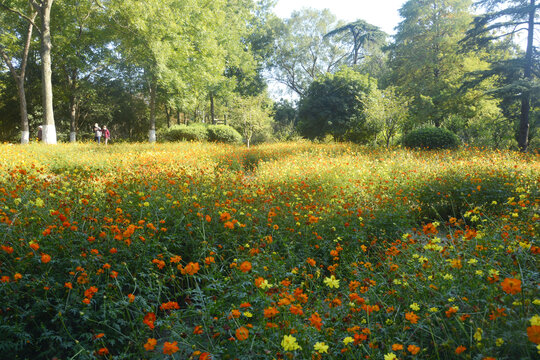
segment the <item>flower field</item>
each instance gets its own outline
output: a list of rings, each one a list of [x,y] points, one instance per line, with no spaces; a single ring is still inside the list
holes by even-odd
[[[420,152],[404,150],[373,150],[345,144],[316,145],[307,143],[274,144],[252,148],[196,143],[150,145],[136,144],[100,147],[95,144],[0,146],[0,354],[12,354],[14,359],[387,359],[537,359],[540,351],[539,196],[540,159],[538,155],[471,149],[449,152]]]

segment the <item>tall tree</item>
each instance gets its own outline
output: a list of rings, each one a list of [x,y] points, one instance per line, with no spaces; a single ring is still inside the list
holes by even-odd
[[[520,117],[518,135],[518,145],[521,151],[527,151],[529,139],[531,97],[539,92],[538,77],[540,73],[540,68],[538,64],[538,50],[534,43],[534,35],[535,26],[540,25],[538,10],[540,6],[537,0],[480,0],[474,3],[478,8],[485,9],[486,13],[476,17],[474,21],[474,27],[467,33],[467,40],[472,40],[479,44],[484,44],[499,38],[509,36],[513,37],[522,32],[526,33],[526,52],[517,62],[513,59],[501,61],[495,66],[502,70],[517,63],[522,70],[522,76],[505,90],[510,89],[520,95],[521,101]]]
[[[459,89],[465,73],[465,68],[469,66],[469,58],[472,54],[464,54],[460,52],[459,40],[463,37],[472,19],[469,9],[471,4],[471,0],[408,0],[399,11],[404,20],[398,25],[394,43],[391,47],[390,56],[390,65],[393,71],[392,82],[396,84],[400,92],[412,98],[411,111],[414,118],[420,123],[430,122],[436,126],[441,126],[443,122],[450,114],[454,114],[463,110],[465,104],[460,97]]]
[[[290,18],[285,20],[276,30],[281,32],[276,38],[274,46],[275,50],[273,54],[268,60],[270,71],[273,79],[285,85],[292,92],[300,97],[305,94],[310,84],[319,76],[337,71],[345,62],[348,52],[345,45],[336,38],[323,36],[334,29],[343,25],[337,22],[335,16],[327,10],[304,9],[292,13]]]
[[[53,100],[52,75],[52,66],[51,53],[52,49],[51,30],[51,10],[54,0],[29,0],[32,6],[38,14],[40,21],[40,29],[39,33],[41,46],[40,50],[41,60],[42,84],[43,121],[42,139],[45,144],[57,144],[57,139],[54,115]]]
[[[0,29],[0,55],[11,73],[16,84],[18,95],[21,126],[21,144],[27,144],[29,141],[29,128],[27,104],[25,86],[26,70],[34,26],[34,21],[38,13],[34,11],[29,14],[29,20],[26,24],[26,32],[23,37],[20,33],[20,22],[13,18],[12,14],[4,13],[0,13],[0,18],[2,22]],[[20,40],[24,41],[21,47]],[[19,56],[15,55],[20,52]]]
[[[326,34],[325,37],[341,36],[344,35],[349,38],[352,45],[350,59],[351,66],[357,65],[360,57],[364,57],[376,48],[381,48],[386,41],[387,34],[378,27],[370,24],[363,20],[358,20],[339,27]]]
[[[70,141],[75,143],[79,124],[81,102],[84,97],[84,92],[89,91],[88,87],[90,79],[106,67],[110,52],[109,48],[113,39],[111,32],[107,30],[105,14],[105,9],[94,1],[81,1],[63,0],[62,6],[58,6],[55,15],[55,23],[53,27],[55,35],[55,47],[53,53],[56,57],[55,64],[55,70],[62,75],[61,80],[65,102],[69,104],[70,134]]]

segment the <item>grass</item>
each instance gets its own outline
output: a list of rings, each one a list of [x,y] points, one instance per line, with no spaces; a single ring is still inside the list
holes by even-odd
[[[537,356],[540,337],[538,254],[539,205],[538,182],[540,172],[538,156],[470,148],[454,151],[371,150],[347,144],[282,143],[247,149],[239,146],[196,143],[99,146],[95,144],[0,146],[0,235],[2,239],[0,253],[0,350],[21,359],[79,358],[274,359],[528,359]]]

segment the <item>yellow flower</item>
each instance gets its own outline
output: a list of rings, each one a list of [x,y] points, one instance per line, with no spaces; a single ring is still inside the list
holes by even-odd
[[[530,320],[531,325],[534,326],[540,326],[540,316],[536,315],[534,315]]]
[[[497,338],[496,341],[496,346],[499,347],[503,345],[504,344],[504,340],[501,338]]]
[[[395,354],[393,353],[389,353],[384,355],[384,360],[396,360],[397,358]]]
[[[328,287],[333,288],[339,288],[339,280],[335,278],[334,274],[333,276],[332,274],[330,278],[326,277],[324,280],[324,282]]]
[[[533,299],[533,304],[536,305],[540,305],[540,299],[535,299],[534,301]]]
[[[346,346],[347,345],[355,341],[354,340],[352,337],[349,336],[345,338],[344,337],[343,342]]]
[[[476,259],[470,259],[469,261],[468,259],[468,264],[469,264],[473,265],[477,263],[479,261]]]
[[[250,318],[254,315],[253,314],[247,311],[243,313],[244,316],[248,318]]]
[[[296,338],[291,335],[284,335],[283,339],[281,343],[281,344],[285,351],[294,351],[299,349],[303,349],[300,347],[296,341]]]
[[[317,342],[314,346],[314,350],[322,354],[323,353],[328,353],[328,348],[330,347],[323,342]]]
[[[410,305],[410,308],[415,311],[419,311],[420,310],[420,306],[416,303],[414,303]]]
[[[35,200],[35,204],[37,207],[41,207],[40,208],[44,206],[44,201],[40,198],[39,197]]]
[[[437,312],[438,310],[438,308],[436,307],[432,307],[428,310],[431,312]]]
[[[474,333],[473,337],[477,342],[480,342],[482,339],[483,330],[481,328],[477,328],[475,334]]]

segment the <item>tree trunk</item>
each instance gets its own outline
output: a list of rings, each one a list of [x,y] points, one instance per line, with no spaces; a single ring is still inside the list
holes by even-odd
[[[167,120],[167,128],[170,128],[171,126],[171,118],[172,108],[170,112],[169,109],[167,105],[165,105],[165,109]]]
[[[156,140],[156,113],[155,115],[156,102],[157,82],[154,76],[152,76],[152,82],[150,85],[150,121],[149,142],[153,144]]]
[[[32,3],[40,15],[41,21],[41,55],[43,110],[43,142],[47,144],[56,144],[57,140],[54,117],[53,101],[52,80],[51,52],[52,46],[50,28],[50,16],[53,0],[44,0],[40,5],[33,1]]]
[[[531,97],[530,90],[527,90],[522,93],[521,100],[521,111],[518,138],[518,145],[521,152],[526,152],[528,147],[529,127],[530,101]],[[534,25],[535,17],[535,0],[530,0],[530,7],[528,23],[528,32],[527,45],[525,59],[524,77],[526,81],[532,81],[533,53]]]
[[[179,125],[181,124],[181,120],[180,111],[178,108],[176,113],[177,119],[177,124]]]
[[[211,123],[215,125],[216,123],[215,115],[214,102],[214,98],[213,93],[210,93],[210,107],[211,119]]]
[[[34,24],[33,22],[37,16],[37,12],[34,12],[29,18],[31,20],[28,26],[27,34],[20,65],[19,74],[17,72],[11,61],[5,52],[4,52],[0,46],[0,53],[2,56],[14,78],[18,92],[20,109],[21,127],[21,144],[28,144],[30,136],[28,118],[27,106],[24,82],[25,84],[25,73]]]
[[[75,141],[76,143],[76,137],[78,121],[78,100],[76,96],[73,91],[70,95],[70,142],[74,143]]]
[[[28,144],[30,136],[28,118],[26,97],[25,93],[24,80],[24,76],[20,76],[16,79],[17,83],[17,87],[19,96],[20,111],[21,121],[21,144]]]

